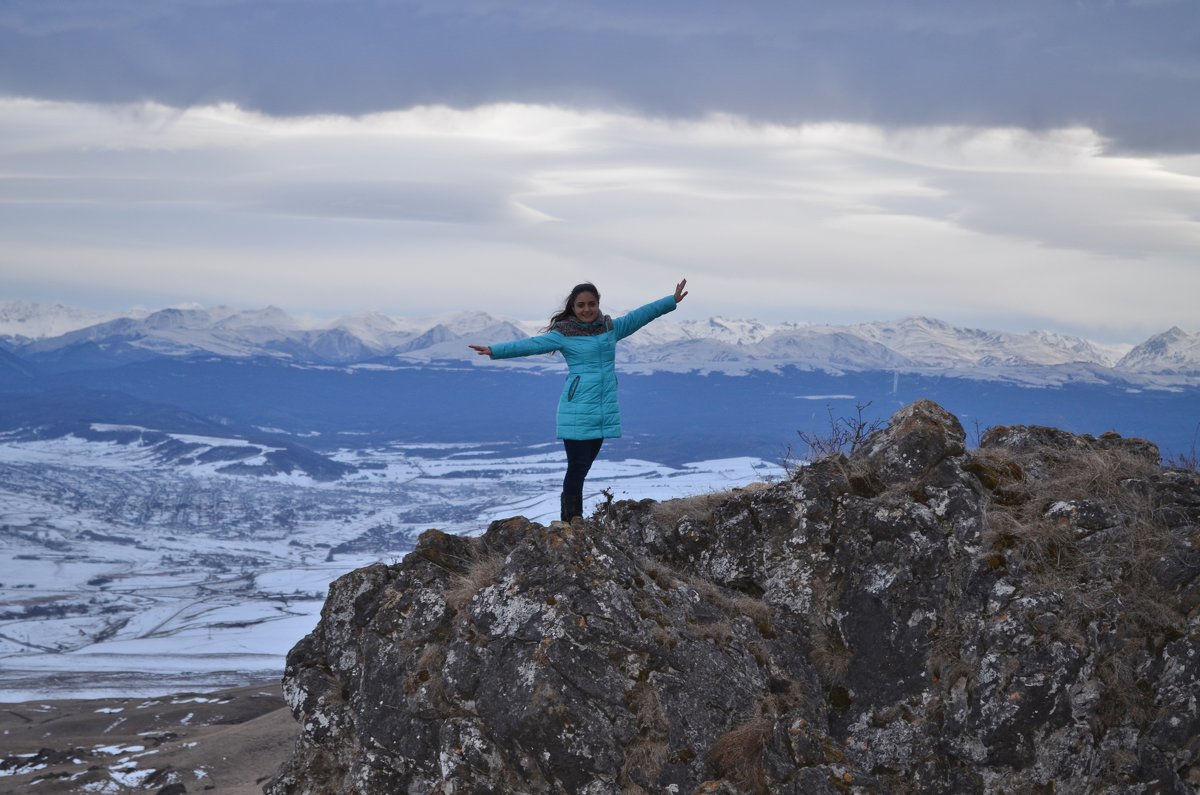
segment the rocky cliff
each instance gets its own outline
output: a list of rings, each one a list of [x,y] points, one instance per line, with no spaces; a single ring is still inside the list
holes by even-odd
[[[1039,427],[995,427],[969,452],[958,420],[933,403],[919,402],[900,411],[858,450],[802,466],[786,482],[670,502],[617,502],[572,527],[546,528],[519,517],[494,523],[477,539],[429,531],[403,562],[352,571],[332,585],[321,622],[289,655],[285,694],[303,730],[294,755],[264,791],[273,795],[308,793],[1089,793],[1188,793],[1200,783],[1200,475],[1161,469],[1154,445],[1109,434],[1096,438]]]

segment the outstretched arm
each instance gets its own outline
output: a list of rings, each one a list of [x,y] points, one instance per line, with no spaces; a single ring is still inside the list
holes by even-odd
[[[490,346],[478,345],[468,345],[480,355],[486,355],[493,359],[502,359],[554,352],[561,349],[563,336],[555,331],[524,339],[498,343]]]
[[[653,320],[675,309],[676,305],[687,295],[686,287],[686,278],[676,285],[675,293],[636,309],[621,317],[614,320],[614,325],[618,339],[624,339]]]

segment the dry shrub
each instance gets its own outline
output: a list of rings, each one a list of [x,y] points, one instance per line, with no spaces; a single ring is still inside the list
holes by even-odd
[[[768,791],[763,764],[763,752],[773,732],[773,723],[764,717],[756,717],[729,730],[715,742],[710,751],[710,760],[719,774],[741,788],[759,795],[767,795]]]
[[[807,459],[809,462],[840,455],[850,456],[864,446],[870,436],[887,426],[887,421],[881,418],[870,418],[863,415],[872,403],[869,401],[863,404],[856,404],[855,416],[835,416],[832,406],[827,406],[827,411],[829,424],[827,430],[820,432],[797,431],[798,436],[808,449]]]
[[[1139,704],[1140,695],[1131,685],[1136,656],[1149,644],[1158,646],[1183,631],[1185,620],[1177,598],[1158,583],[1153,570],[1172,542],[1167,526],[1158,518],[1146,480],[1162,470],[1146,456],[1117,445],[1107,446],[1084,439],[1073,449],[990,450],[973,457],[981,482],[991,490],[992,500],[987,510],[984,540],[987,565],[1021,572],[1030,593],[1056,593],[1062,600],[1053,636],[1082,648],[1089,626],[1109,627],[1116,633],[1116,650],[1099,662],[1106,706],[1100,718],[1112,725],[1131,720],[1141,726],[1153,718]],[[1115,519],[1114,527],[1078,529],[1067,515],[1051,516],[1048,509],[1059,502],[1089,504]]]
[[[1200,444],[1200,423],[1198,423],[1194,432],[1189,450],[1181,451],[1175,454],[1175,456],[1165,461],[1165,465],[1169,468],[1193,472],[1200,472],[1200,454],[1198,454],[1198,444]]]
[[[458,612],[466,607],[478,591],[494,582],[502,571],[506,556],[498,552],[485,551],[468,565],[464,574],[453,574],[443,595],[445,602],[450,609]]]
[[[864,416],[871,402],[856,405],[854,416],[835,416],[831,406],[827,406],[828,428],[823,431],[797,431],[798,435],[807,452],[798,462],[792,455],[790,447],[784,454],[783,466],[790,479],[798,477],[806,466],[829,466],[836,470],[844,480],[849,493],[864,497],[874,497],[882,491],[882,485],[863,457],[855,454],[863,449],[870,438],[887,427],[887,420]]]

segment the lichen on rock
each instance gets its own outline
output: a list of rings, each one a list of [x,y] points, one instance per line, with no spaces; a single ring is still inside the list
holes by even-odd
[[[478,539],[427,532],[403,562],[355,570],[333,583],[319,626],[289,654],[284,690],[302,730],[294,755],[264,790],[271,795],[310,793],[821,793],[1194,792],[1200,774],[1200,475],[1159,468],[1153,445],[1108,434],[1095,438],[1036,427],[993,428],[971,452],[959,421],[935,403],[923,400],[902,410],[851,455],[816,460],[781,483],[665,503],[621,501],[572,526],[547,528],[519,517],[493,523]]]

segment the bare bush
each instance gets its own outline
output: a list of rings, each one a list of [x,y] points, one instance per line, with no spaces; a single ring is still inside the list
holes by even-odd
[[[887,425],[882,418],[866,419],[863,413],[870,407],[871,401],[863,404],[856,404],[855,414],[851,416],[835,416],[832,407],[827,406],[829,425],[826,431],[820,433],[816,432],[798,431],[798,435],[809,451],[805,460],[812,461],[836,455],[850,456],[861,447],[869,436]]]
[[[1198,424],[1192,438],[1190,450],[1180,452],[1163,463],[1169,468],[1200,473],[1200,454],[1198,454],[1198,444],[1200,444],[1200,424]]]

